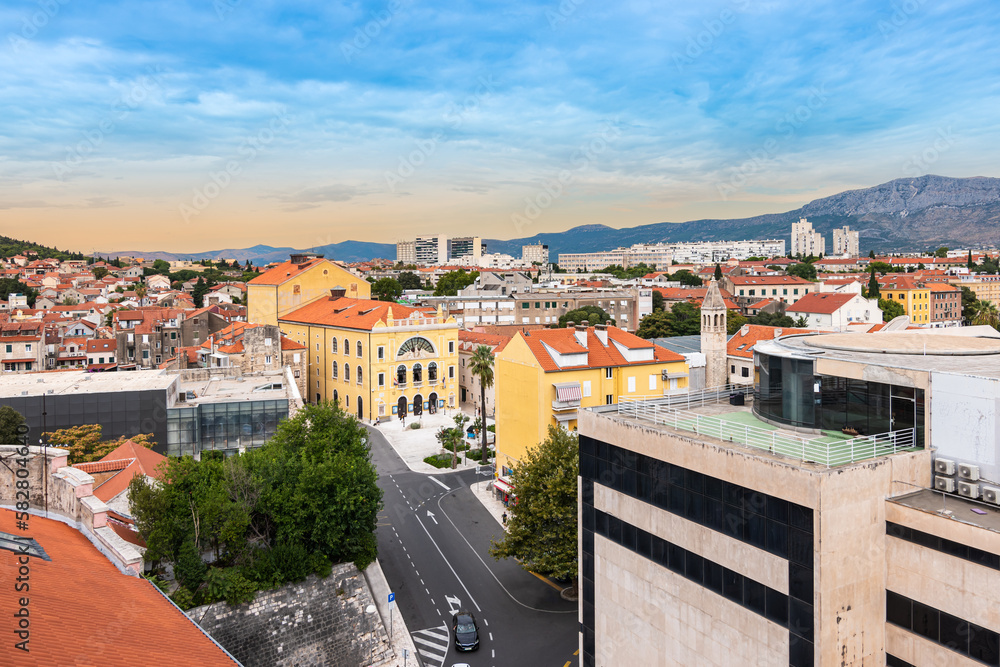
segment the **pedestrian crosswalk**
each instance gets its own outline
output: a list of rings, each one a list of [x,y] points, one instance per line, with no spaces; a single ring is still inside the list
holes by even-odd
[[[442,667],[447,656],[450,646],[450,634],[446,623],[437,627],[416,631],[411,634],[417,650],[422,657],[425,667]]]

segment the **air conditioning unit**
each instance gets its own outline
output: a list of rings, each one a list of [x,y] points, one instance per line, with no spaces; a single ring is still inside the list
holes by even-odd
[[[958,467],[958,473],[960,477],[970,481],[979,481],[979,467],[971,464],[960,464]]]
[[[934,480],[934,486],[936,490],[952,493],[955,491],[955,480],[947,477],[944,477],[937,475]]]
[[[979,495],[979,485],[975,483],[963,482],[958,482],[958,494],[964,497],[972,499],[978,499]]]
[[[994,504],[1000,504],[1000,488],[984,485],[982,488],[982,499],[987,502]]]
[[[946,475],[955,475],[955,461],[947,459],[938,458],[934,460],[935,471],[936,473]]]

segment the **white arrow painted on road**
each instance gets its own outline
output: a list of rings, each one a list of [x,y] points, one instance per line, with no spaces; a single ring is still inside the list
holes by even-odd
[[[439,525],[436,519],[434,514],[429,510],[427,512],[427,516],[434,521],[435,525]]]
[[[452,615],[456,614],[461,608],[461,601],[459,598],[446,595],[445,594],[445,598],[449,606],[449,613]]]

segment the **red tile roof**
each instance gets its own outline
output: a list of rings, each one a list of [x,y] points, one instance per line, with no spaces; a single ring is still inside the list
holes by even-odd
[[[781,275],[758,275],[756,276],[728,276],[727,279],[731,281],[735,285],[785,285],[789,284],[804,285],[814,285],[809,281],[797,276]]]
[[[615,327],[607,327],[609,343],[606,347],[598,338],[593,327],[588,327],[587,332],[587,348],[582,347],[575,338],[575,329],[542,329],[529,332],[527,335],[519,333],[544,371],[577,370],[584,368],[601,368],[623,366],[635,366],[668,362],[683,362],[684,358],[680,355]],[[546,349],[546,345],[558,352],[567,354],[587,352],[587,363],[571,367],[559,368]],[[629,362],[611,341],[616,341],[628,349],[653,348],[654,360]]]
[[[731,336],[727,344],[727,355],[745,358],[752,358],[754,345],[760,341],[774,340],[777,331],[782,335],[806,333],[813,333],[812,329],[785,328],[751,324],[747,324]]]
[[[136,444],[129,440],[96,462],[80,463],[73,466],[89,473],[117,470],[121,471],[94,488],[94,496],[105,502],[109,502],[128,488],[129,483],[136,475],[144,475],[159,479],[162,473],[159,469],[160,464],[166,460],[164,456],[150,449]]]
[[[152,583],[141,578],[123,574],[80,532],[62,522],[37,516],[31,516],[27,534],[16,530],[14,510],[1,510],[0,531],[28,535],[36,540],[51,560],[30,558],[30,654],[14,649],[14,635],[9,633],[0,650],[0,664],[23,665],[99,665],[103,667],[131,667],[135,665],[236,665],[234,661],[182,612],[163,596]],[[0,548],[0,569],[6,581],[12,581],[18,566],[18,554]],[[18,599],[12,594],[0,596],[0,615],[12,619]],[[66,627],[67,619],[87,619],[71,628]]]
[[[285,321],[370,331],[377,322],[387,320],[389,310],[391,309],[395,320],[405,319],[416,313],[421,316],[426,315],[415,308],[396,303],[343,297],[336,299],[325,298],[319,299],[280,318],[281,321]]]
[[[321,263],[330,263],[325,258],[312,258],[300,263],[293,263],[289,260],[274,267],[250,280],[248,284],[261,285],[279,285],[299,275],[308,269],[313,267]]]
[[[494,353],[502,351],[513,336],[508,336],[465,330],[459,330],[458,335],[459,344],[466,349],[473,349],[481,345],[486,345],[493,348]]]
[[[797,312],[819,314],[832,314],[859,295],[852,293],[813,293],[806,295],[787,307],[786,312]]]

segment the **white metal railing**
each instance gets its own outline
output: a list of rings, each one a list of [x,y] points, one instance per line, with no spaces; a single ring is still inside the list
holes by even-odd
[[[648,421],[675,429],[699,434],[798,459],[832,467],[900,452],[917,446],[914,428],[868,436],[859,436],[846,440],[830,440],[828,436],[807,437],[726,421],[720,415],[704,415],[662,403],[659,399],[654,401],[623,399],[618,403],[618,414]]]
[[[735,394],[740,394],[744,396],[752,395],[753,389],[753,384],[727,384],[721,386],[686,392],[666,394],[619,396],[618,403],[639,401],[652,403],[657,405],[688,408],[728,402],[730,397]]]

